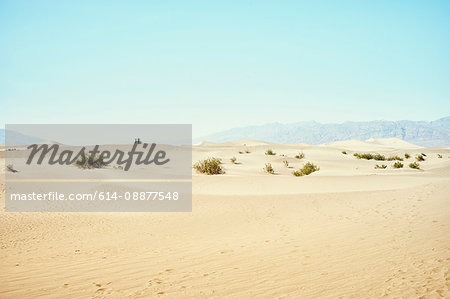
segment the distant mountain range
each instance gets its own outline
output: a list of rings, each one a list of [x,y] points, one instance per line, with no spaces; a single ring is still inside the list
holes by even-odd
[[[8,130],[8,144],[11,145],[28,145],[36,143],[43,142],[44,140],[40,138],[35,137],[26,135],[13,131]],[[5,129],[0,129],[0,144],[5,144],[5,136],[6,132]]]
[[[313,121],[288,124],[273,123],[257,126],[251,126],[231,129],[193,140],[196,143],[203,141],[222,142],[236,140],[252,139],[284,144],[297,144],[301,143],[310,144],[319,144],[336,141],[354,139],[364,140],[372,138],[397,138],[418,145],[427,147],[442,146],[450,146],[450,116],[433,121],[410,121],[406,120],[398,121],[345,122],[340,124],[323,124]]]
[[[242,140],[247,139],[264,141],[285,144],[297,144],[301,143],[310,144],[319,144],[330,142],[353,139],[364,140],[372,138],[397,138],[418,145],[427,147],[442,146],[450,146],[450,117],[445,117],[432,122],[422,121],[381,121],[359,122],[346,122],[339,124],[323,124],[313,121],[288,124],[273,123],[257,126],[251,126],[231,129],[199,138],[194,139],[194,143],[205,141],[220,142]],[[42,142],[42,139],[10,131],[8,134],[8,143],[16,145],[25,145]],[[5,144],[5,130],[0,128],[0,144]]]

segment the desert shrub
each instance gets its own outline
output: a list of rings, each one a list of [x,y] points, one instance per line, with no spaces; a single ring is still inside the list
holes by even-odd
[[[308,175],[316,171],[320,170],[320,168],[312,163],[308,162],[303,166],[304,167],[300,169],[292,172],[294,176],[301,176]]]
[[[298,153],[295,157],[295,158],[299,159],[303,159],[305,156],[303,152]]]
[[[410,163],[409,166],[410,168],[415,169],[420,169],[420,165],[416,162],[412,163]]]
[[[416,159],[418,162],[425,161],[424,155],[422,154],[419,155],[418,156],[417,154]]]
[[[286,167],[289,167],[289,162],[286,160],[283,161],[283,162]]]
[[[354,153],[354,156],[359,159],[363,159],[370,160],[374,158],[374,155],[373,155],[369,153],[365,153],[361,154],[357,153]]]
[[[393,168],[403,168],[404,164],[403,166],[403,163],[399,162],[396,162],[393,164]]]
[[[245,153],[248,154],[251,152],[249,150],[245,150]]]
[[[270,149],[268,149],[267,151],[266,149],[265,155],[275,155],[277,154]]]
[[[411,156],[407,153],[404,154],[405,159],[409,159],[410,157]]]
[[[221,159],[217,158],[209,158],[202,161],[197,161],[199,162],[195,163],[193,167],[197,172],[202,173],[209,175],[223,174],[225,173],[221,165]]]
[[[236,161],[237,160],[236,157],[232,156],[234,157],[230,158],[230,161],[234,164]]]
[[[377,161],[385,161],[386,159],[384,155],[379,154],[375,154],[374,156],[373,154],[373,159]]]
[[[15,170],[13,165],[11,164],[10,164],[6,166],[6,170],[10,172],[14,172],[13,173],[17,172],[17,170]]]
[[[263,169],[266,173],[273,174],[274,174],[274,170],[270,163],[267,163]]]
[[[342,151],[342,154],[347,155],[347,152],[346,151]]]
[[[384,164],[380,165],[377,164],[377,166],[376,164],[374,168],[377,169],[386,169],[387,167],[388,166]]]
[[[403,161],[403,158],[402,158],[397,155],[396,156],[392,156],[387,158],[388,161],[392,161],[396,160],[399,161]]]
[[[244,154],[244,152],[240,151],[239,150],[239,154]]]
[[[422,156],[426,157],[428,156],[424,153],[421,153]]]
[[[441,154],[437,154],[438,159],[439,158],[442,158],[442,155]]]
[[[94,156],[86,154],[82,155],[77,161],[74,162],[74,165],[80,168],[84,169],[88,169],[101,168],[105,167],[109,164],[105,162],[104,162],[103,158],[99,155]]]

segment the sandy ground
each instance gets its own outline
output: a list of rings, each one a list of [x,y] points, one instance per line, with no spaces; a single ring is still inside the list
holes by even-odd
[[[194,147],[193,162],[208,157],[221,157],[227,174],[218,176],[193,175],[193,213],[0,213],[0,239],[1,247],[0,298],[67,297],[71,298],[108,297],[235,298],[450,298],[450,149],[438,148],[422,149],[397,140],[339,141],[319,146],[301,145],[280,145],[249,141],[232,142],[219,144],[205,143]],[[357,160],[353,155],[354,151],[378,153],[388,156],[409,154],[413,157],[404,161],[406,168],[393,170],[391,161],[375,161]],[[306,177],[295,177],[290,173],[308,161],[316,163],[322,169]],[[426,161],[420,163],[422,170],[409,169],[407,165],[421,152],[428,154]],[[274,175],[263,173],[264,163],[271,163],[276,170]],[[386,164],[389,168],[381,170],[374,169],[374,164]],[[275,156],[263,155],[268,148],[277,152]],[[301,160],[293,158],[301,150],[306,157]],[[293,168],[285,168],[282,160],[288,160]],[[236,156],[238,165],[228,161],[232,156]],[[4,181],[2,181],[2,206],[4,202]],[[2,157],[0,169],[6,169]]]

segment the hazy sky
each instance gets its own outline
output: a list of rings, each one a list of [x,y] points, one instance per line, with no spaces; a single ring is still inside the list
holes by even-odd
[[[124,1],[10,1],[0,0],[0,107],[2,123],[192,123],[195,137],[233,127],[274,122],[284,123],[311,120],[327,122],[412,119],[417,120],[431,120],[450,115],[450,1]]]

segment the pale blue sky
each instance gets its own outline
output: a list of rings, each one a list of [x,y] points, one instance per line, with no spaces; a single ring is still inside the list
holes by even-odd
[[[232,127],[277,122],[285,123],[309,120],[328,122],[383,120],[433,120],[450,114],[450,1],[114,1],[0,1],[0,107],[2,123],[192,123],[195,137]]]

